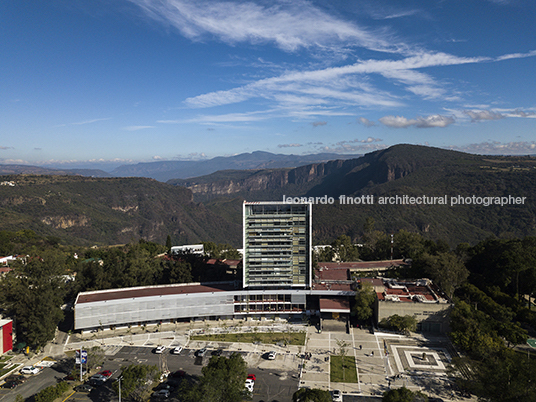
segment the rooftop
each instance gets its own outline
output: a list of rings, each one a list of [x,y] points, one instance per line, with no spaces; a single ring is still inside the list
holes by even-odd
[[[200,283],[180,284],[152,286],[125,288],[85,292],[79,293],[76,304],[123,299],[146,297],[198,293],[209,293],[231,291],[236,289],[233,282],[220,282],[218,283],[202,284]]]

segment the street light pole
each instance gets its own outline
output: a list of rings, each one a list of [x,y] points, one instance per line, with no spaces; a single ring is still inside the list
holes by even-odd
[[[119,394],[119,402],[121,402],[121,381],[122,377],[121,375],[118,379],[119,385],[119,390],[118,388],[119,392],[118,392]]]

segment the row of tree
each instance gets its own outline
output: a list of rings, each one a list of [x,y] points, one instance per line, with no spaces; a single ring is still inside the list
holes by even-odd
[[[0,250],[7,254],[18,255],[18,258],[10,262],[11,271],[0,277],[0,312],[15,319],[17,340],[35,349],[42,347],[54,337],[57,326],[65,318],[62,306],[73,302],[79,292],[104,289],[177,283],[216,281],[225,279],[225,272],[217,267],[208,267],[205,262],[209,257],[216,258],[237,257],[237,251],[229,246],[210,243],[206,243],[207,256],[202,257],[191,254],[183,254],[173,259],[167,252],[170,247],[142,240],[122,246],[97,248],[83,248],[71,246],[63,246],[49,239],[40,237],[31,231],[0,232]]]

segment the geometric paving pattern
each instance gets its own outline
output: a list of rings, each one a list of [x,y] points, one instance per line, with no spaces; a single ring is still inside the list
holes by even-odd
[[[437,374],[441,374],[446,370],[445,363],[450,363],[451,358],[446,349],[439,347],[424,347],[413,345],[395,345],[391,344],[390,346],[398,371],[403,372],[408,369],[414,371],[426,371]]]

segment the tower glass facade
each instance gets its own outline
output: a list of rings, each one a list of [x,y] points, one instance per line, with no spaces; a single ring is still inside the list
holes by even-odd
[[[312,259],[311,255],[312,245],[312,203],[289,204],[278,202],[244,202],[243,209],[244,273],[243,284],[245,288],[277,288],[300,287],[306,288],[311,286],[311,279]]]

